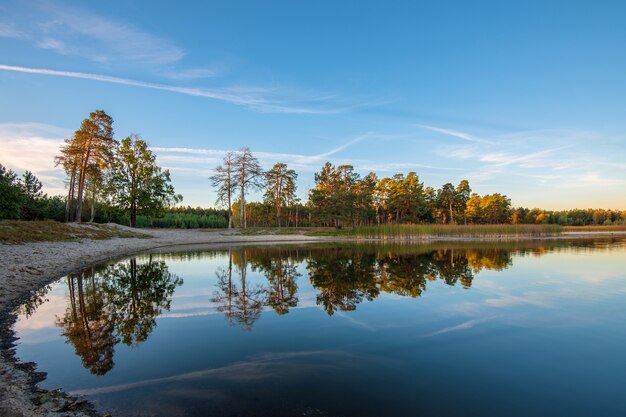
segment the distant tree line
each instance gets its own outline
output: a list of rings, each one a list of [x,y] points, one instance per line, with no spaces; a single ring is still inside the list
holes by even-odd
[[[225,209],[179,208],[174,206],[183,199],[172,187],[169,171],[161,169],[147,143],[135,134],[118,141],[113,138],[112,118],[100,109],[89,114],[72,137],[67,139],[55,161],[67,174],[67,193],[65,197],[48,197],[41,192],[42,184],[31,172],[25,172],[22,177],[0,165],[0,219],[50,219],[77,222],[83,221],[112,222],[138,227],[206,228],[261,226],[323,226],[341,228],[371,225],[435,223],[440,224],[509,224],[610,225],[626,224],[626,211],[596,209],[556,211],[512,207],[510,199],[501,193],[482,195],[473,192],[468,181],[464,179],[457,184],[447,183],[438,188],[425,186],[414,171],[381,178],[372,172],[362,177],[351,165],[334,165],[328,162],[314,176],[315,186],[308,192],[308,200],[303,202],[296,196],[298,173],[280,161],[265,172],[254,154],[247,148],[226,154],[209,179],[217,194],[217,204]],[[252,191],[261,192],[262,201],[247,202],[247,198]]]
[[[213,184],[218,190],[218,203],[226,203],[230,226],[330,226],[338,228],[368,225],[429,223],[444,224],[543,224],[576,225],[615,225],[626,224],[626,211],[595,209],[559,211],[547,211],[539,209],[513,208],[510,199],[505,195],[498,193],[482,195],[472,192],[469,181],[464,179],[457,185],[447,183],[438,188],[424,186],[415,172],[401,173],[379,179],[373,171],[362,178],[351,165],[334,165],[328,162],[314,175],[315,187],[309,191],[307,202],[303,203],[295,196],[297,173],[282,163],[276,163],[268,172],[263,172],[255,158],[247,148],[238,152],[229,153],[211,178]],[[241,184],[247,172],[241,165],[242,154],[247,161],[254,161],[254,185],[251,181]],[[245,195],[253,188],[265,192],[263,201],[245,203]]]
[[[601,209],[577,209],[557,211],[549,211],[536,208],[531,209],[519,207],[513,210],[512,217],[512,222],[520,224],[555,224],[567,226],[581,226],[622,225],[626,224],[626,211]]]
[[[406,175],[401,173],[380,179],[372,172],[362,178],[351,165],[335,166],[328,161],[315,176],[315,186],[309,193],[307,202],[303,204],[296,196],[296,172],[283,163],[276,163],[268,172],[263,172],[248,148],[236,153],[227,154],[222,164],[216,168],[216,174],[210,179],[218,192],[218,204],[225,204],[230,215],[229,224],[243,226],[332,226],[337,228],[376,224],[407,223],[475,224],[490,223],[511,223],[512,211],[510,199],[498,193],[483,196],[473,193],[467,180],[462,181],[456,186],[448,182],[438,189],[424,186],[415,172],[410,172]],[[255,180],[253,186],[247,186],[253,182],[242,183],[242,178],[246,178],[246,168],[241,166],[242,154],[249,161],[255,161],[253,173]],[[262,202],[240,203],[251,188],[264,191],[264,198]]]

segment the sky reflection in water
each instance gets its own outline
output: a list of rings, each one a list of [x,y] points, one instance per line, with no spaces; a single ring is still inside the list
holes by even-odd
[[[623,239],[588,241],[555,241],[487,244],[447,243],[426,246],[374,245],[245,247],[223,250],[147,254],[70,275],[36,294],[23,308],[15,329],[21,339],[17,354],[23,359],[35,361],[49,373],[45,388],[62,388],[97,401],[101,409],[120,415],[318,416],[513,415],[625,415],[626,360],[622,358],[626,347],[626,246]]]

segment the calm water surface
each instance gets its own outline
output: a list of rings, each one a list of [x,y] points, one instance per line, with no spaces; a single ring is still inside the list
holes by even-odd
[[[377,246],[373,245],[249,247],[142,255],[70,275],[37,293],[23,307],[15,329],[21,340],[16,351],[21,359],[39,363],[39,369],[49,373],[44,388],[62,388],[93,400],[102,411],[125,416],[626,416],[626,240],[595,240],[484,244],[443,243],[432,246]]]

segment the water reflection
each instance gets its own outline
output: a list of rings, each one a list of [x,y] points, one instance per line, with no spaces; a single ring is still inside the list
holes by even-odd
[[[427,415],[584,415],[623,416],[626,405],[621,387],[626,384],[626,363],[622,359],[625,346],[626,240],[612,241],[465,242],[410,245],[321,244],[281,246],[246,246],[217,250],[181,247],[179,251],[140,256],[110,266],[87,269],[32,295],[16,324],[19,357],[37,362],[48,375],[44,388],[62,388],[95,401],[103,414],[122,415],[200,416],[213,415],[404,416]],[[363,402],[363,392],[378,393]],[[456,393],[456,401],[450,401],[450,392]]]
[[[155,328],[157,316],[170,309],[174,292],[184,281],[169,270],[165,260],[218,259],[221,265],[215,269],[216,284],[207,300],[215,311],[224,315],[228,324],[250,332],[265,310],[272,310],[279,315],[287,314],[300,303],[298,281],[305,273],[315,293],[315,303],[331,316],[340,311],[354,311],[364,301],[372,301],[384,293],[413,298],[421,297],[434,281],[470,289],[479,273],[484,269],[500,271],[512,265],[514,256],[538,256],[557,250],[611,249],[616,246],[610,240],[604,243],[545,241],[541,242],[514,242],[491,244],[461,243],[429,245],[355,245],[272,247],[241,247],[218,251],[203,251],[175,253],[131,259],[108,266],[91,268],[67,277],[67,297],[65,313],[56,319],[56,325],[81,359],[84,367],[96,375],[104,375],[113,368],[115,347],[119,342],[132,347],[146,341]],[[28,317],[46,300],[47,287],[35,293],[22,307],[22,314]],[[249,279],[248,275],[255,273],[255,279]],[[620,241],[617,246],[623,248],[624,242]]]
[[[212,301],[219,303],[217,311],[225,313],[229,323],[249,330],[259,317],[264,306],[270,307],[280,314],[285,314],[298,305],[297,280],[301,275],[296,268],[305,263],[311,285],[317,290],[316,303],[332,316],[336,311],[352,311],[365,300],[372,301],[382,292],[417,298],[426,290],[427,282],[440,279],[449,285],[456,285],[458,281],[465,289],[470,287],[476,273],[485,268],[499,270],[506,268],[511,264],[511,250],[488,248],[482,249],[454,248],[439,248],[359,246],[337,246],[333,247],[290,248],[273,249],[261,248],[239,248],[228,251],[228,267],[217,270],[218,290]],[[254,271],[261,271],[266,279],[265,285],[252,287],[246,285],[247,264]],[[240,282],[239,287],[234,281]]]
[[[151,255],[145,263],[138,263],[136,258],[110,266],[88,269],[76,274],[71,274],[66,278],[68,289],[68,304],[64,315],[57,318],[56,325],[64,330],[62,334],[73,345],[85,368],[95,375],[104,375],[114,367],[113,357],[115,346],[121,341],[127,345],[137,345],[146,340],[156,325],[156,318],[165,310],[169,310],[174,289],[183,283],[182,279],[169,272],[166,264],[163,260],[155,261]]]

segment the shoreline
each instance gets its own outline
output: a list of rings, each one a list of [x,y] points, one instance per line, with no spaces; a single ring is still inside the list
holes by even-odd
[[[45,378],[45,373],[38,372],[36,363],[25,363],[15,356],[14,346],[17,340],[13,332],[13,325],[17,317],[15,310],[37,290],[71,272],[96,264],[144,252],[175,247],[193,246],[206,248],[221,247],[243,244],[275,244],[333,242],[390,242],[405,243],[459,241],[507,241],[626,237],[626,232],[565,232],[555,235],[444,236],[429,236],[374,238],[292,235],[240,235],[236,229],[217,231],[166,229],[142,229],[138,231],[153,236],[147,239],[131,238],[115,238],[108,240],[96,240],[40,242],[11,245],[0,245],[0,415],[9,417],[36,416],[101,416],[88,401],[70,396],[62,391],[41,390],[36,385]],[[115,226],[127,230],[137,230],[119,226]]]

